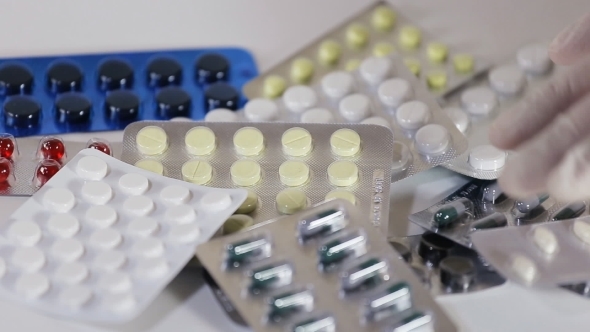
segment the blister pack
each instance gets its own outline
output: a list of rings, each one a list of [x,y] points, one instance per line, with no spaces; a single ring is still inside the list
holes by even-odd
[[[207,270],[224,291],[251,328],[256,331],[454,331],[457,329],[406,264],[391,247],[380,231],[370,226],[361,212],[345,200],[338,199],[320,204],[302,212],[260,224],[249,230],[209,241],[197,248],[197,255]]]
[[[264,221],[286,214],[291,214],[327,199],[341,197],[351,201],[362,210],[367,220],[386,232],[388,225],[389,197],[392,157],[392,134],[388,129],[373,125],[360,125],[268,123],[158,122],[143,121],[129,125],[124,131],[122,160],[126,162],[167,176],[201,185],[224,188],[249,188],[249,197],[237,213],[243,215],[241,224],[235,217],[235,225]]]
[[[244,91],[249,99],[261,97],[273,98],[281,96],[289,86],[295,84],[315,85],[326,80],[329,75],[341,71],[358,71],[368,82],[373,83],[384,78],[383,62],[375,60],[390,58],[400,62],[417,77],[423,87],[435,96],[441,96],[470,80],[478,73],[488,68],[488,63],[482,59],[476,59],[470,54],[456,52],[423,31],[386,2],[382,1],[371,5],[365,10],[322,36],[312,43],[272,68],[263,75],[245,84]],[[335,76],[330,86],[343,87],[345,82],[338,83]],[[337,89],[328,89],[335,92]]]
[[[524,200],[515,200],[505,195],[496,181],[474,179],[455,192],[429,208],[409,216],[410,221],[426,229],[437,233],[467,247],[472,247],[471,236],[478,231],[509,226],[517,226],[576,218],[588,214],[588,202],[584,201],[570,203],[566,204],[556,201],[547,195],[537,195]]]
[[[12,214],[7,221],[0,225],[1,242],[0,251],[0,296],[50,314],[70,319],[107,323],[120,323],[130,320],[139,314],[179,272],[194,254],[197,244],[207,241],[246,198],[246,191],[238,189],[216,189],[196,186],[182,181],[166,178],[124,163],[97,150],[84,149],[63,167],[36,193]]]
[[[590,241],[590,217],[584,217],[536,225],[531,225],[483,231],[473,235],[473,243],[480,254],[503,275],[510,280],[529,287],[555,286],[559,284],[579,282],[585,282],[590,279],[590,272],[588,268]]]
[[[443,110],[452,120],[460,131],[464,133],[468,140],[469,147],[462,155],[443,166],[455,172],[476,178],[490,180],[498,178],[511,152],[499,150],[490,144],[488,139],[490,126],[497,116],[521,100],[526,94],[539,88],[563,68],[554,66],[548,55],[547,45],[540,43],[526,45],[520,48],[513,59],[495,67],[470,84],[448,96]]]
[[[257,67],[251,54],[245,50],[237,48],[206,48],[204,49],[168,50],[144,52],[74,55],[0,59],[0,100],[4,119],[0,125],[0,130],[16,136],[51,135],[68,132],[90,132],[122,129],[131,122],[139,120],[166,120],[177,117],[202,119],[209,110],[220,107],[234,110],[240,108],[246,100],[241,93],[242,84],[258,75]]]
[[[47,136],[39,139],[35,138],[16,138],[10,134],[0,133],[0,196],[30,196],[42,186],[67,163],[69,159],[83,149],[90,148],[104,152],[108,155],[118,157],[121,153],[121,143],[111,143],[103,139],[97,138],[90,139],[87,143],[75,142],[67,142],[58,136]]]

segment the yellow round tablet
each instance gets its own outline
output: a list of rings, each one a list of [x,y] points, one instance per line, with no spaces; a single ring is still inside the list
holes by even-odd
[[[399,42],[402,47],[409,49],[413,49],[417,48],[420,44],[422,39],[421,32],[417,27],[411,26],[405,26],[401,28],[399,36]]]
[[[222,234],[227,235],[239,232],[254,225],[254,221],[252,217],[246,215],[240,214],[236,214],[229,217],[224,224],[222,228],[223,229]]]
[[[276,203],[277,209],[280,213],[285,214],[292,214],[304,209],[307,207],[307,198],[305,194],[301,191],[296,189],[285,189],[278,193],[276,197]]]
[[[252,127],[243,127],[238,130],[234,135],[233,140],[235,149],[238,154],[245,156],[252,156],[259,155],[264,149],[264,136],[260,130],[256,128]]]
[[[207,183],[211,180],[213,173],[213,168],[208,162],[204,161],[195,160],[191,160],[184,163],[181,169],[183,180],[189,182],[200,185],[203,185]]]
[[[349,26],[346,31],[346,36],[347,44],[352,48],[359,48],[364,47],[368,43],[369,37],[369,33],[368,29],[364,26],[358,23],[354,23]]]
[[[261,169],[260,165],[256,162],[251,160],[238,160],[232,164],[230,169],[230,173],[232,180],[236,185],[241,186],[250,186],[254,185],[260,181],[261,177]]]
[[[448,54],[448,48],[445,44],[435,42],[431,43],[427,46],[427,56],[430,61],[436,63],[441,63],[446,61]]]
[[[300,186],[304,184],[309,180],[310,174],[310,170],[308,165],[303,162],[299,161],[284,161],[279,168],[279,175],[281,182],[285,185],[293,187]]]
[[[345,70],[350,72],[355,71],[360,67],[361,61],[358,59],[352,59],[348,61],[345,66]]]
[[[136,136],[136,145],[139,152],[145,155],[156,155],[164,153],[168,147],[168,137],[166,133],[162,128],[155,126],[146,126],[139,131]]]
[[[394,26],[396,21],[396,14],[393,10],[386,6],[379,6],[374,10],[371,21],[372,24],[375,29],[381,31],[387,31],[391,30]]]
[[[433,90],[438,90],[444,88],[447,84],[448,78],[446,72],[442,71],[436,71],[428,73],[426,79],[428,87]]]
[[[356,205],[356,198],[354,194],[349,191],[337,189],[328,193],[325,198],[326,201],[333,199],[343,199],[348,201],[354,205],[355,203]]]
[[[456,72],[461,73],[463,74],[472,72],[474,68],[474,59],[472,55],[468,54],[458,54],[453,57],[453,61],[454,67]]]
[[[237,214],[248,214],[256,210],[258,206],[258,195],[254,192],[250,190],[247,191],[247,196],[245,200],[242,204],[236,211]]]
[[[281,77],[277,75],[270,75],[264,79],[263,84],[263,95],[267,98],[276,98],[282,95],[287,88],[287,84],[286,80]]]
[[[421,64],[419,60],[412,58],[407,58],[403,60],[405,65],[414,75],[419,76],[421,71]]]
[[[209,128],[200,126],[202,127],[195,127],[191,129],[186,133],[185,138],[185,145],[188,152],[190,154],[199,156],[211,154],[216,148],[216,137],[214,132]]]
[[[296,83],[301,84],[309,82],[309,81],[313,75],[314,71],[314,66],[313,62],[309,59],[305,58],[299,58],[294,60],[291,66],[291,70],[290,75],[292,80]]]
[[[144,159],[137,161],[135,164],[136,167],[155,173],[159,175],[163,175],[164,173],[164,167],[162,163],[156,160],[148,159]]]
[[[349,161],[336,161],[329,165],[328,170],[328,175],[330,183],[336,186],[341,187],[345,187],[350,186],[354,184],[358,181],[358,167],[353,163]]]
[[[380,42],[375,45],[373,49],[373,55],[377,57],[384,57],[389,55],[393,53],[395,49],[394,50],[394,46],[390,43],[384,42]]]
[[[306,129],[295,127],[296,128],[291,128],[284,132],[281,139],[283,150],[286,155],[293,156],[303,156],[308,155],[312,148],[312,137],[310,133]]]
[[[332,65],[338,62],[342,54],[342,49],[339,43],[335,41],[331,40],[327,40],[323,42],[319,45],[318,56],[320,62],[326,65]]]
[[[361,141],[359,134],[355,131],[350,129],[343,128],[338,130],[331,135],[330,141],[331,149],[333,153],[339,156],[347,157],[356,155],[360,151]]]

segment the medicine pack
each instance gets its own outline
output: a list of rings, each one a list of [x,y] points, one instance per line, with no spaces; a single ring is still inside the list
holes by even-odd
[[[468,140],[469,148],[462,155],[443,166],[458,173],[476,178],[490,180],[498,178],[511,152],[500,150],[490,144],[488,137],[490,125],[499,115],[521,100],[526,94],[530,93],[544,84],[563,68],[554,66],[548,55],[547,44],[539,43],[533,43],[521,47],[514,58],[493,68],[471,83],[448,96],[443,110],[452,120],[460,131],[464,133]]]
[[[111,143],[101,138],[94,138],[85,143],[79,142],[68,142],[57,136],[47,136],[40,138],[16,138],[10,134],[0,132],[0,196],[30,196],[48,181],[64,165],[81,150],[88,148],[96,149],[112,156],[118,157],[121,153],[121,143]]]
[[[201,185],[223,188],[243,188],[249,190],[248,198],[236,212],[242,217],[234,217],[232,223],[224,227],[227,234],[233,228],[271,219],[286,214],[291,214],[328,199],[342,197],[352,202],[362,211],[367,221],[387,232],[389,216],[389,197],[393,141],[391,131],[384,127],[373,125],[360,125],[268,123],[160,122],[143,121],[130,124],[124,131],[122,161],[170,177]]]
[[[509,226],[518,226],[570,219],[580,217],[588,214],[588,202],[584,201],[565,203],[558,202],[549,196],[543,194],[530,197],[524,200],[515,200],[508,197],[494,180],[488,180],[472,179],[471,181],[441,201],[429,208],[409,216],[410,221],[426,229],[448,238],[464,246],[472,247],[471,237],[478,232],[484,230]]]
[[[473,243],[480,254],[503,275],[510,280],[529,287],[555,286],[559,284],[579,282],[587,282],[590,278],[590,269],[588,269],[590,240],[590,217],[585,217],[535,225],[529,225],[518,227],[510,227],[479,232],[473,235]]]
[[[52,315],[69,319],[113,324],[129,321],[140,313],[180,271],[194,254],[195,246],[209,239],[246,198],[246,191],[238,189],[216,189],[196,186],[185,182],[160,176],[127,164],[94,149],[84,149],[59,170],[47,183],[0,225],[0,296]]]
[[[4,120],[0,124],[0,130],[18,137],[36,135],[52,135],[68,132],[90,132],[122,129],[131,122],[139,120],[166,120],[177,117],[202,119],[209,110],[220,107],[234,110],[240,108],[246,100],[241,93],[241,86],[258,74],[254,59],[248,51],[237,48],[205,48],[203,49],[167,50],[143,52],[72,55],[0,59],[0,101]]]
[[[361,212],[345,200],[338,199],[320,204],[301,212],[259,224],[250,230],[211,240],[197,248],[197,256],[210,274],[224,291],[240,314],[254,331],[458,331],[453,323],[436,303],[409,267],[391,247],[380,231],[371,226]]]

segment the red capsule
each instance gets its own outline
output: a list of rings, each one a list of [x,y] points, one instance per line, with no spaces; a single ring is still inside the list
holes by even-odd
[[[8,134],[3,134],[1,135],[0,136],[0,157],[11,159],[15,153],[16,149],[16,142],[13,136]]]
[[[43,159],[50,159],[60,161],[64,158],[66,154],[66,150],[64,142],[60,138],[52,137],[46,137],[41,140],[39,147],[39,156]]]
[[[104,153],[108,155],[112,156],[112,151],[109,142],[105,140],[93,138],[87,144],[87,148],[95,149]]]
[[[35,175],[35,184],[37,187],[41,187],[55,175],[61,168],[61,164],[55,160],[47,159],[39,162],[36,168]]]
[[[9,159],[2,157],[0,157],[0,185],[4,185],[9,183],[9,179],[11,178],[12,174],[12,164]]]

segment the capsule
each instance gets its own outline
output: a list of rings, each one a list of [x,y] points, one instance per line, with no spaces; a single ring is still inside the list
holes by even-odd
[[[499,204],[505,201],[508,197],[505,195],[503,190],[502,190],[497,182],[494,182],[484,187],[482,191],[482,199],[486,202],[488,202],[494,204]]]
[[[275,263],[262,266],[251,271],[248,274],[250,278],[249,292],[254,295],[257,295],[266,290],[279,287],[290,284],[292,280],[293,272],[292,266],[284,261],[279,263]]]
[[[303,320],[295,324],[290,331],[295,332],[336,332],[336,321],[334,317],[330,315],[320,315],[307,319]]]
[[[435,233],[430,232],[426,232],[421,236],[420,243],[418,249],[418,253],[422,259],[424,263],[428,266],[437,267],[441,260],[447,257],[449,250],[455,246],[454,242],[446,238]]]
[[[494,228],[503,227],[507,225],[508,221],[506,216],[502,213],[496,212],[479,220],[475,221],[471,224],[471,231],[475,231]]]
[[[314,301],[312,292],[307,289],[300,289],[298,290],[294,290],[281,293],[272,297],[268,300],[269,312],[268,316],[270,321],[276,323],[293,315],[305,311],[312,310]]]
[[[405,282],[400,282],[389,286],[383,291],[369,299],[366,305],[365,312],[365,318],[369,321],[379,321],[385,318],[401,312],[412,307],[412,298],[409,284]]]
[[[300,241],[303,242],[307,241],[315,237],[332,234],[344,228],[347,223],[344,212],[337,209],[330,209],[300,221],[298,225],[298,232]]]
[[[552,219],[554,221],[556,221],[576,218],[582,215],[585,211],[587,207],[584,202],[576,202],[567,205],[561,209],[556,213]]]
[[[469,199],[465,198],[461,198],[446,204],[440,207],[435,213],[433,217],[433,226],[437,228],[444,228],[452,226],[460,221],[465,217],[468,211],[472,209],[473,203]]]
[[[469,258],[458,256],[449,256],[442,260],[439,266],[440,276],[440,280],[443,285],[449,289],[454,290],[467,290],[473,283],[476,273],[476,268],[474,263]]]
[[[342,262],[346,259],[352,257],[358,257],[366,252],[366,236],[359,232],[344,235],[320,245],[318,252],[320,268],[323,270],[327,270]]]
[[[389,327],[384,330],[386,332],[408,332],[420,330],[420,331],[424,331],[426,327],[431,327],[432,321],[431,315],[421,312],[414,312],[409,315],[405,317],[393,325]]]
[[[519,201],[515,202],[515,207],[514,205],[513,212],[514,216],[518,218],[522,218],[528,216],[532,211],[540,206],[550,197],[545,194],[535,196]]]
[[[271,250],[271,243],[266,237],[262,236],[254,237],[244,240],[227,245],[226,250],[226,266],[236,268],[243,264],[247,264],[260,259],[270,256]]]
[[[378,284],[387,277],[388,264],[384,260],[377,258],[370,258],[364,260],[356,265],[349,268],[341,274],[341,287],[345,293],[361,290],[372,287]]]

